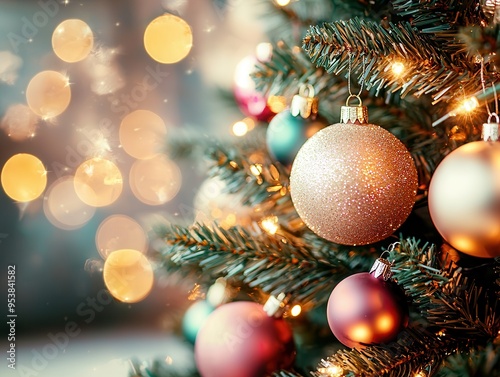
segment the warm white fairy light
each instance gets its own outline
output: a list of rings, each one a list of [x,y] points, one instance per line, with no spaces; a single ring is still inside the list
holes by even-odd
[[[248,130],[248,125],[243,121],[238,121],[234,123],[232,127],[232,133],[236,136],[241,137],[247,134]]]
[[[278,113],[284,110],[287,106],[287,102],[285,97],[283,96],[276,96],[272,95],[271,97],[270,95],[267,101],[267,104],[272,112],[274,113]]]
[[[297,304],[292,307],[290,313],[293,317],[295,317],[299,316],[302,310],[301,306]]]
[[[396,61],[391,65],[391,69],[394,75],[398,77],[402,75],[403,74],[405,70],[405,66],[402,62],[398,61]]]
[[[290,1],[291,0],[275,0],[276,4],[279,6],[283,7],[289,5]]]
[[[457,112],[464,113],[469,113],[473,111],[479,106],[479,102],[475,96],[473,96],[463,100],[460,104],[457,110]]]
[[[261,228],[262,227],[268,234],[275,235],[279,228],[278,221],[278,217],[276,216],[269,216],[264,218],[260,221]]]
[[[327,367],[319,368],[318,371],[326,377],[341,377],[343,374],[343,368],[336,364],[334,364]]]
[[[264,62],[268,61],[270,60],[272,56],[273,48],[271,43],[264,42],[260,43],[256,46],[256,56],[259,61]]]

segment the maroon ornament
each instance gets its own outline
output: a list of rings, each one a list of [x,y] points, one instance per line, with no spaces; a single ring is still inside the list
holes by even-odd
[[[258,62],[257,58],[252,56],[248,56],[238,63],[234,74],[233,89],[233,93],[238,106],[243,114],[254,118],[260,121],[270,121],[275,114],[269,107],[267,103],[267,98],[261,93],[257,91],[251,75],[255,69],[255,66]]]
[[[195,359],[198,370],[202,377],[262,377],[280,369],[286,369],[293,364],[295,357],[295,349],[292,331],[286,322],[281,318],[270,317],[264,310],[262,306],[253,302],[241,301],[229,303],[219,307],[208,317],[197,335],[195,346]]]
[[[367,345],[390,342],[395,339],[400,331],[408,324],[408,310],[405,297],[397,285],[387,280],[390,275],[389,261],[379,258],[375,263],[370,273],[357,273],[343,280],[335,287],[330,296],[327,307],[327,319],[332,332],[339,341],[348,347],[361,348]]]

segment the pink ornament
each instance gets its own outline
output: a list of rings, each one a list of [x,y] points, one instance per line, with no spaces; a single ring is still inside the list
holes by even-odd
[[[204,377],[261,377],[283,368],[288,368],[293,364],[295,357],[295,350],[292,331],[286,322],[280,318],[269,317],[260,305],[253,302],[241,301],[226,304],[216,309],[205,321],[197,336],[195,346],[195,359],[199,373]]]
[[[384,343],[394,340],[398,334],[407,323],[408,319],[408,311],[405,298],[394,283],[387,282],[368,273],[357,273],[343,280],[334,288],[328,301],[327,312],[328,323],[334,335],[340,342],[349,347],[363,348],[366,344]]]
[[[267,105],[267,98],[261,93],[256,90],[254,81],[250,76],[259,60],[252,56],[248,56],[237,64],[234,76],[233,92],[236,101],[240,109],[245,115],[253,117],[261,121],[268,121],[275,115]]]

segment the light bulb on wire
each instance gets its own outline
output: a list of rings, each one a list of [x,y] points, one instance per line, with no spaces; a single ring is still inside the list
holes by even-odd
[[[399,77],[403,74],[405,70],[405,66],[402,62],[398,61],[395,61],[391,66],[392,73],[397,77]]]

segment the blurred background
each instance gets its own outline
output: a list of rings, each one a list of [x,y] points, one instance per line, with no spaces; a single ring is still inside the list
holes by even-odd
[[[255,54],[256,45],[267,40],[259,20],[262,11],[258,1],[166,0],[110,0],[104,1],[74,0],[2,1],[0,7],[0,167],[16,154],[27,153],[36,156],[47,169],[47,187],[41,196],[29,202],[18,202],[0,190],[0,244],[2,311],[7,311],[7,265],[16,265],[16,338],[17,371],[9,370],[3,357],[0,375],[65,376],[114,376],[127,375],[127,357],[162,357],[166,363],[186,369],[193,366],[191,350],[177,335],[180,320],[189,303],[187,296],[194,283],[156,274],[151,293],[142,301],[132,304],[111,300],[105,289],[102,275],[105,247],[96,243],[96,236],[109,216],[121,215],[118,222],[109,227],[112,239],[115,229],[126,229],[135,241],[141,240],[145,253],[151,252],[154,244],[147,236],[147,223],[157,216],[185,223],[194,220],[193,201],[205,179],[202,162],[168,161],[166,167],[154,168],[153,172],[169,175],[159,183],[165,185],[152,200],[134,181],[133,172],[138,160],[125,151],[119,136],[120,125],[127,114],[137,110],[148,110],[159,116],[166,126],[158,133],[166,139],[180,132],[194,132],[207,138],[232,138],[233,125],[244,117],[226,93],[231,94],[235,67],[244,57]],[[120,196],[111,204],[97,208],[73,201],[74,194],[67,191],[70,180],[82,162],[94,156],[103,156],[117,166],[123,177],[123,188]],[[145,51],[144,33],[149,23],[166,12],[182,18],[191,28],[193,43],[185,58],[172,64],[158,63]],[[36,116],[27,106],[27,87],[34,76],[43,71],[57,71],[68,79],[72,97],[67,108],[57,117]],[[66,62],[56,55],[51,42],[53,34],[60,23],[69,19],[81,19],[92,29],[93,45],[89,54],[82,61]],[[2,351],[8,351],[7,326],[2,333]]]

